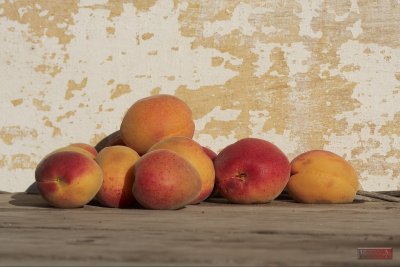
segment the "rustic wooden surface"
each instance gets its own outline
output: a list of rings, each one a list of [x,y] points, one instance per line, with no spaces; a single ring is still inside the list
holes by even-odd
[[[94,205],[88,205],[83,208],[67,210],[51,208],[37,195],[1,193],[0,198],[0,265],[124,265],[218,265],[263,266],[267,265],[314,266],[400,266],[400,204],[392,202],[366,202],[358,201],[352,204],[332,205],[306,205],[292,202],[288,200],[279,200],[263,205],[232,205],[219,200],[193,205],[177,211],[157,211],[138,209],[118,209],[104,208]],[[358,247],[393,247],[393,260],[357,260],[357,251]]]

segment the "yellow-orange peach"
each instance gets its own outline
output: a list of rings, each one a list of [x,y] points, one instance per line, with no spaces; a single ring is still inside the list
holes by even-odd
[[[167,137],[176,136],[183,136],[192,138],[194,133],[194,123],[192,117],[192,112],[185,102],[174,96],[170,95],[158,95],[141,99],[133,104],[126,113],[122,121],[120,129],[121,133],[121,137],[124,143],[142,155],[155,143]]]
[[[103,180],[102,171],[98,164],[94,160],[80,152],[68,151],[59,151],[46,156],[38,165],[35,171],[35,178],[38,189],[43,198],[52,206],[62,208],[75,208],[83,206],[93,199],[100,188]]]
[[[96,158],[97,162],[103,171],[103,183],[99,191],[96,196],[96,198],[103,206],[112,207],[123,208],[131,206],[134,204],[135,200],[132,193],[132,189],[134,180],[134,165],[140,157],[133,149],[125,146],[110,146],[101,150]]]
[[[159,149],[147,153],[139,159],[135,166],[135,179],[133,189],[133,193],[136,199],[143,207],[151,209],[179,209],[190,203],[199,196],[201,188],[201,180],[199,174],[195,168],[186,160],[173,151],[163,149]]]
[[[190,138],[179,136],[164,139],[157,143],[152,146],[149,151],[160,149],[167,149],[175,152],[184,158],[192,164],[199,173],[202,181],[202,185],[201,192],[197,198],[191,204],[196,204],[206,199],[211,193],[213,189],[215,180],[215,173],[213,163],[209,156],[207,155],[202,146]]]
[[[293,159],[291,163],[291,176],[287,185],[287,189],[290,196],[299,202],[306,203],[349,203],[354,200],[358,187],[358,177],[354,168],[343,158],[331,152],[322,150],[313,150],[302,154]]]

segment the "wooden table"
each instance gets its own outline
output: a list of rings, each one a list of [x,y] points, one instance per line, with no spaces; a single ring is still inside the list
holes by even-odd
[[[142,265],[184,265],[263,266],[267,265],[314,266],[324,265],[337,266],[400,266],[400,204],[388,202],[359,202],[337,205],[331,204],[309,205],[301,204],[286,200],[277,200],[269,204],[257,205],[233,205],[217,199],[175,211],[159,211],[139,209],[118,209],[104,208],[94,205],[88,205],[83,208],[66,210],[51,208],[37,195],[2,193],[0,197],[0,265],[92,265]],[[356,249],[360,247],[393,247],[393,260],[358,260]]]

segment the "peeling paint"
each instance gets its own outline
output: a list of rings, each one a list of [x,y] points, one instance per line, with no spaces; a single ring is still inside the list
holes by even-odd
[[[111,92],[111,96],[110,99],[114,99],[119,97],[125,94],[127,94],[131,92],[130,86],[127,84],[118,84],[115,89]]]
[[[0,33],[2,45],[0,56],[0,77],[6,90],[1,90],[1,112],[8,115],[3,117],[0,132],[0,170],[9,178],[0,180],[0,190],[21,191],[32,182],[35,165],[48,151],[72,142],[86,142],[94,145],[108,134],[116,131],[127,108],[135,101],[146,96],[166,93],[175,95],[187,102],[192,109],[196,125],[195,139],[218,152],[225,146],[241,138],[252,136],[268,140],[276,144],[291,158],[302,152],[312,149],[328,149],[344,157],[358,170],[362,187],[367,190],[400,190],[399,114],[400,88],[400,28],[398,22],[400,3],[393,1],[255,1],[128,0],[65,1],[62,6],[55,1],[24,1],[0,1]]]
[[[14,107],[21,105],[23,103],[23,99],[21,98],[17,98],[19,99],[15,99],[11,100],[11,102]]]
[[[62,135],[61,133],[61,129],[53,124],[53,123],[49,118],[45,116],[43,119],[44,123],[45,126],[48,127],[52,129],[52,135],[50,136],[54,137]]]
[[[214,67],[220,66],[224,61],[224,58],[220,57],[212,57],[211,61],[212,60],[211,66],[212,65]]]
[[[115,33],[115,29],[116,31],[115,27],[108,27],[107,26],[106,31],[109,35],[114,35]]]
[[[29,34],[27,40],[34,43],[39,42],[40,38],[44,37],[44,36],[57,38],[60,44],[65,45],[69,43],[73,39],[74,35],[68,32],[68,27],[61,28],[59,27],[60,23],[66,23],[66,25],[70,25],[74,23],[73,17],[78,11],[77,1],[68,1],[61,5],[56,1],[36,0],[38,1],[5,1],[0,4],[0,8],[2,11],[1,16],[3,16],[10,20],[15,21],[23,25],[25,24],[29,25]]]
[[[73,80],[69,80],[67,85],[67,89],[65,93],[65,99],[67,100],[71,99],[74,95],[74,91],[79,91],[86,87],[88,79],[86,76],[85,78],[83,78],[81,82],[78,83]]]
[[[37,162],[31,159],[31,158],[29,155],[20,153],[21,154],[15,154],[11,156],[11,165],[9,166],[9,170],[24,169],[32,169],[36,168]]]
[[[133,3],[137,10],[141,12],[144,12],[149,11],[150,8],[154,6],[157,1],[158,0],[133,0]]]
[[[44,104],[44,102],[45,101],[41,100],[34,98],[32,102],[33,106],[35,106],[37,110],[42,111],[50,111],[51,109],[50,105]]]
[[[3,167],[7,166],[6,157],[5,155],[0,155],[0,168],[5,168]]]
[[[5,144],[9,145],[13,145],[15,139],[23,139],[29,137],[35,140],[38,136],[38,132],[34,129],[24,128],[19,127],[21,126],[4,126],[0,128],[0,138]]]
[[[143,33],[141,37],[142,39],[143,40],[147,40],[151,39],[154,35],[153,33],[144,33],[144,35]]]
[[[64,114],[59,116],[58,116],[56,120],[57,122],[61,122],[63,119],[67,119],[75,115],[76,111],[69,111]]]
[[[61,72],[61,68],[57,66],[51,66],[43,64],[37,66],[33,69],[37,72],[50,74],[49,75],[54,78],[55,76]]]

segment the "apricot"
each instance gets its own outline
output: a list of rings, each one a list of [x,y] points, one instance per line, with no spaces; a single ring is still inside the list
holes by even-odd
[[[96,150],[96,154],[89,148],[87,148],[91,145],[84,145],[89,146],[85,148],[80,145],[72,144],[67,146],[59,148],[55,150],[48,154],[50,155],[54,153],[65,151],[71,151],[80,153],[92,159],[94,159],[96,156],[97,152]],[[81,142],[80,144],[82,144]]]
[[[174,96],[170,95],[157,95],[141,99],[136,102],[129,108],[122,121],[120,129],[121,137],[124,143],[142,155],[153,145],[162,139],[173,136],[184,136],[192,139],[194,132],[194,123],[192,117],[192,112],[185,102]]]
[[[107,207],[124,208],[131,206],[136,202],[133,196],[132,190],[134,179],[134,165],[140,157],[133,149],[125,146],[110,146],[101,150],[96,158],[96,160],[103,172],[103,183],[96,197],[100,204]]]
[[[211,149],[207,147],[203,146],[202,146],[204,151],[213,162],[213,166],[214,165],[214,161],[218,154]],[[220,193],[218,191],[216,184],[216,180],[215,178],[213,190],[212,191],[208,198],[217,198],[221,197]],[[214,169],[215,171],[215,166]]]
[[[173,151],[163,149],[159,149],[147,153],[139,159],[135,165],[135,179],[133,187],[133,194],[136,199],[143,207],[151,209],[177,209],[182,208],[196,199],[200,193],[201,189],[201,181],[200,176],[196,169],[185,159]]]
[[[81,149],[83,149],[87,151],[92,154],[93,159],[94,158],[97,156],[97,150],[91,145],[84,143],[73,143],[68,146],[83,148]]]
[[[275,199],[284,189],[290,177],[290,166],[289,161],[284,153],[275,145],[267,141],[256,138],[244,138],[224,148],[217,156],[214,161],[216,176],[216,183],[218,191],[221,195],[232,203],[245,204],[266,203]]]
[[[45,157],[38,165],[35,171],[35,178],[38,190],[44,199],[52,206],[60,208],[75,208],[83,206],[93,199],[100,188],[103,180],[102,170],[94,160],[80,152],[70,151],[65,150],[53,153]]]
[[[359,186],[357,173],[353,167],[343,158],[331,152],[322,150],[312,150],[299,155],[291,163],[291,176],[287,185],[287,189],[290,196],[296,201],[304,203],[349,203],[353,202]]]
[[[161,149],[167,149],[175,152],[184,158],[193,165],[200,175],[202,182],[202,186],[200,195],[190,204],[196,204],[206,199],[211,193],[213,189],[215,180],[215,173],[213,163],[209,156],[206,153],[202,146],[190,138],[179,136],[174,137],[166,138],[155,144],[148,150],[151,151]]]
[[[211,149],[207,147],[203,146],[202,147],[204,151],[211,160],[213,160],[217,157],[217,153],[216,153]]]

